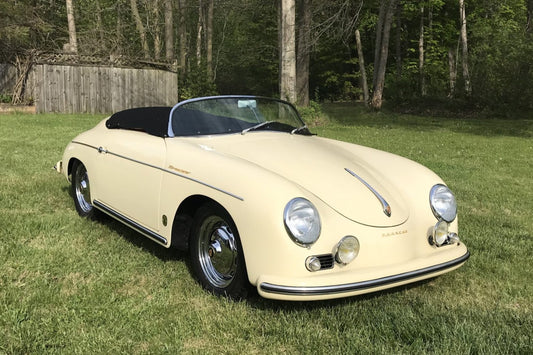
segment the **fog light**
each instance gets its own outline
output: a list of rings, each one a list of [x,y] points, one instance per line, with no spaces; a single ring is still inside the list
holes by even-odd
[[[306,258],[306,268],[310,271],[319,271],[321,268],[321,263],[318,257],[313,256]]]
[[[449,234],[448,239],[449,244],[459,244],[460,242],[460,240],[457,234],[452,232],[452,233]]]
[[[448,242],[448,223],[444,221],[439,221],[435,226],[433,232],[432,238],[432,242],[438,247],[442,246]]]
[[[337,262],[345,265],[353,261],[357,256],[359,252],[360,246],[357,238],[353,236],[346,236],[341,240],[337,246],[337,250],[336,253],[335,258]]]

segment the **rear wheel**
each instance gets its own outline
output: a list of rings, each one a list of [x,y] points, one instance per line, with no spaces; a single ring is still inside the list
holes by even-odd
[[[190,245],[190,253],[192,266],[197,278],[205,289],[218,295],[224,295],[235,299],[239,299],[246,296],[248,285],[242,247],[237,229],[228,213],[221,207],[214,203],[208,203],[201,207],[196,213],[193,226]]]
[[[72,175],[72,193],[76,209],[79,215],[83,217],[90,218],[94,217],[95,210],[91,202],[90,191],[90,186],[89,177],[86,168],[81,162],[77,161],[73,164]]]

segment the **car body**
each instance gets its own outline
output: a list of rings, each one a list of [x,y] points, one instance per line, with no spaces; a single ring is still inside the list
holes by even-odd
[[[214,293],[237,298],[245,295],[248,287],[253,285],[262,297],[287,300],[315,300],[344,297],[376,291],[437,276],[461,266],[470,257],[467,248],[458,238],[455,197],[436,174],[413,161],[385,152],[362,146],[319,137],[311,134],[291,104],[280,100],[249,96],[216,96],[183,101],[172,107],[137,108],[118,112],[73,139],[55,168],[71,181],[76,209],[81,216],[92,218],[97,211],[105,212],[165,247],[175,247],[189,250],[193,272],[203,287]]]

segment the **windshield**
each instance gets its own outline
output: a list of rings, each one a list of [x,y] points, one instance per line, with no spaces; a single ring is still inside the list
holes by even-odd
[[[309,133],[294,107],[289,103],[273,99],[244,96],[239,97],[233,96],[222,96],[189,100],[175,106],[171,114],[170,136],[188,136],[239,133],[245,134],[252,131],[263,130],[304,134]]]

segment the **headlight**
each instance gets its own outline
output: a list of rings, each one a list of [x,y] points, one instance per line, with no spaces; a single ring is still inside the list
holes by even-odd
[[[345,265],[353,261],[358,255],[360,246],[357,238],[353,236],[346,236],[341,240],[337,246],[337,249],[335,254],[335,258],[337,262]]]
[[[453,194],[449,188],[442,184],[438,184],[433,186],[430,192],[430,205],[434,215],[437,219],[441,219],[447,222],[452,222],[456,217],[457,211],[457,207],[455,198]]]
[[[284,212],[284,222],[288,233],[295,243],[302,246],[308,246],[316,242],[320,234],[321,226],[319,215],[317,210],[311,202],[303,198],[293,198],[286,206]]]

